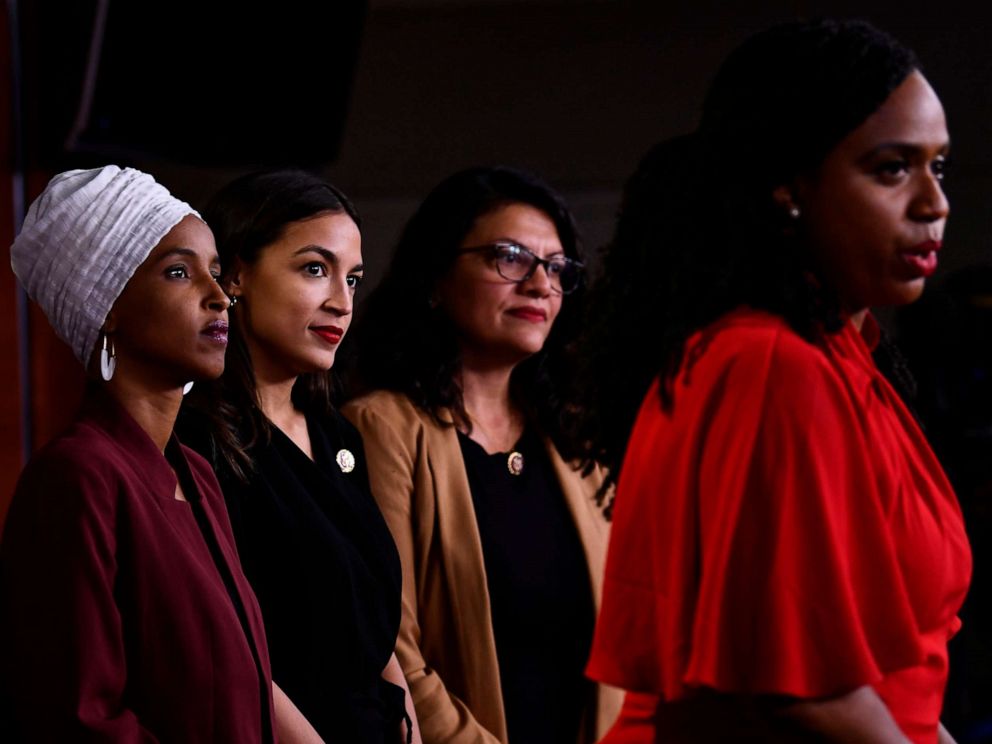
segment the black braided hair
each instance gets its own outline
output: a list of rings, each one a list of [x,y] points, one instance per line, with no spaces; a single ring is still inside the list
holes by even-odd
[[[660,376],[662,406],[671,407],[671,384],[680,366],[687,337],[735,307],[745,305],[780,315],[805,339],[841,328],[840,303],[830,288],[816,278],[813,265],[771,195],[774,189],[817,167],[842,138],[869,117],[919,64],[911,51],[864,21],[822,21],[781,25],[747,39],[722,65],[705,99],[701,123],[694,133],[665,141],[650,150],[626,185],[614,237],[605,250],[602,276],[591,291],[583,353],[582,389],[588,397],[577,436],[588,466],[598,461],[611,472],[601,496],[617,477],[633,422],[647,387]]]

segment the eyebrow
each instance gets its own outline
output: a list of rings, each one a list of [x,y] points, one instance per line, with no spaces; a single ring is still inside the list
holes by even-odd
[[[340,263],[338,256],[333,252],[323,247],[312,244],[304,246],[294,252],[293,256],[299,256],[308,253],[315,253],[319,255],[331,264],[337,267]],[[364,271],[364,265],[360,263],[350,269],[350,272],[360,272]]]
[[[924,150],[930,149],[930,145],[926,143],[899,141],[891,141],[881,143],[870,150],[866,153],[865,157],[868,158],[886,150],[897,150],[903,152],[918,152]],[[950,139],[939,145],[939,154],[946,155],[951,147]]]
[[[178,257],[186,257],[197,258],[198,254],[192,249],[179,246],[168,249],[158,257],[157,262],[160,262]],[[208,262],[211,266],[220,264],[219,256],[216,253],[210,257]]]
[[[196,253],[192,249],[180,247],[173,247],[160,255],[159,260],[164,260],[178,256],[191,257],[195,257]]]
[[[510,244],[518,246],[526,250],[535,255],[533,249],[518,240],[510,238],[497,238],[490,242],[492,245],[505,244]],[[564,247],[560,250],[551,252],[544,257],[545,258],[561,255],[567,257]]]

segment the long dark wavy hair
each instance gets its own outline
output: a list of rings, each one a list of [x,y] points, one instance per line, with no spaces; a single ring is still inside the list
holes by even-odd
[[[446,314],[431,301],[438,283],[455,261],[458,249],[478,218],[500,207],[516,203],[530,205],[547,215],[554,223],[566,257],[581,260],[577,232],[572,215],[560,195],[535,175],[507,166],[469,168],[446,178],[428,195],[405,226],[384,279],[369,298],[354,332],[357,343],[357,392],[383,388],[402,393],[442,424],[447,410],[462,429],[471,430],[458,379],[461,366],[460,352],[454,326]],[[565,458],[577,454],[564,432],[572,427],[576,413],[572,383],[574,342],[578,332],[584,291],[581,287],[563,298],[562,308],[541,351],[516,366],[511,376],[511,394],[529,420],[551,437]]]
[[[356,209],[344,194],[325,180],[302,170],[272,170],[252,173],[234,180],[214,195],[203,212],[203,217],[214,233],[223,271],[221,282],[225,283],[236,259],[247,265],[253,264],[267,247],[279,239],[290,224],[326,214],[347,214],[360,228],[360,218]],[[229,340],[224,373],[219,379],[210,383],[199,383],[183,406],[207,423],[210,452],[215,470],[245,482],[254,468],[250,451],[259,442],[268,441],[272,427],[262,412],[250,356],[240,316],[243,310],[236,305],[229,312]],[[298,409],[319,415],[331,415],[337,386],[331,372],[301,374],[293,387],[292,400]],[[198,439],[204,433],[192,431],[183,438]]]
[[[598,462],[609,468],[611,482],[616,480],[637,411],[650,384],[660,377],[661,406],[672,406],[672,384],[681,365],[687,337],[737,306],[745,305],[782,316],[799,335],[811,340],[842,327],[841,306],[831,287],[821,281],[789,215],[773,199],[774,188],[792,183],[797,176],[814,172],[829,152],[881,105],[918,64],[912,52],[863,21],[826,21],[781,25],[752,37],[726,59],[706,95],[700,124],[695,132],[660,143],[649,152],[626,185],[614,237],[605,250],[602,277],[591,290],[581,378],[587,398],[580,438],[587,462]]]

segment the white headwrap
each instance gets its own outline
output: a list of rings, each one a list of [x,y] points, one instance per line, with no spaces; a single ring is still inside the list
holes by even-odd
[[[130,278],[164,236],[188,214],[200,215],[186,203],[173,197],[149,175],[135,169],[106,166],[98,169],[68,171],[55,176],[29,209],[22,228],[11,249],[11,267],[30,297],[39,304],[59,336],[70,345],[77,358],[86,366],[98,339],[100,328]]]

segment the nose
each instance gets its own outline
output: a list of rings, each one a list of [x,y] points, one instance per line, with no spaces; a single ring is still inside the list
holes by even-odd
[[[205,287],[204,292],[204,303],[209,309],[222,312],[226,310],[230,307],[231,302],[221,286],[212,276],[204,282]]]
[[[948,218],[950,209],[949,202],[943,190],[941,181],[932,172],[922,173],[922,180],[918,191],[911,205],[911,216],[916,220],[928,222],[934,222]]]
[[[529,278],[520,285],[525,294],[536,297],[546,297],[550,295],[554,288],[551,281],[544,264],[538,264]]]
[[[352,289],[348,284],[348,276],[341,276],[329,282],[329,290],[328,295],[323,305],[323,308],[339,317],[348,315],[352,313],[354,299]]]

